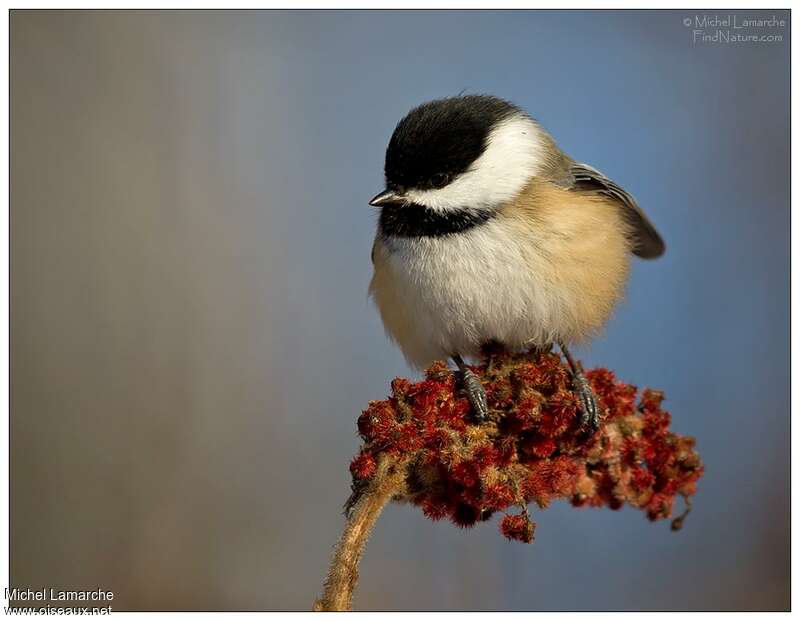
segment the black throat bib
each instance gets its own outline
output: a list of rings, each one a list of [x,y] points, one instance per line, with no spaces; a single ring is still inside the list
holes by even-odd
[[[383,207],[380,214],[379,227],[382,234],[386,236],[405,237],[439,237],[465,231],[485,223],[494,217],[494,210],[471,211],[467,210],[441,213],[421,205],[412,203],[403,206]]]

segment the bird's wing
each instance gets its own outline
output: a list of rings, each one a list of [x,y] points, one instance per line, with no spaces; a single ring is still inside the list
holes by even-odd
[[[664,242],[654,226],[632,196],[617,184],[589,165],[571,161],[569,169],[570,190],[585,192],[595,192],[613,199],[623,207],[623,214],[632,228],[635,245],[633,251],[637,256],[647,259],[652,259],[661,256],[665,250]]]

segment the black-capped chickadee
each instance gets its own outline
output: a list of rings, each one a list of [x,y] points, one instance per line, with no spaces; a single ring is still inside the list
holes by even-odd
[[[488,416],[485,393],[477,377],[466,367],[462,356],[475,356],[487,342],[498,342],[513,350],[532,347],[547,348],[558,342],[571,368],[583,424],[598,427],[598,403],[566,345],[584,341],[600,330],[623,295],[631,253],[647,259],[661,256],[665,248],[661,237],[631,195],[594,168],[574,161],[560,150],[551,136],[531,117],[515,105],[495,97],[472,95],[435,100],[417,107],[399,122],[388,144],[385,162],[386,189],[369,202],[381,210],[372,256],[375,271],[369,288],[389,336],[398,343],[410,365],[421,368],[434,360],[452,358],[460,369],[469,400],[479,421]]]

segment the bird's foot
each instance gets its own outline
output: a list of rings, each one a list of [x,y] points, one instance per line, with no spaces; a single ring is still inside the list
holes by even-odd
[[[477,423],[481,423],[487,420],[489,414],[486,394],[484,389],[477,376],[469,369],[466,368],[462,370],[462,379],[467,397],[472,407],[474,417]]]
[[[560,342],[559,345],[566,358],[570,368],[572,376],[573,391],[577,399],[581,427],[587,430],[590,437],[594,435],[599,428],[600,420],[600,414],[597,399],[588,382],[583,372],[581,367],[573,358],[565,343]]]
[[[593,436],[599,428],[600,422],[599,408],[596,397],[587,380],[583,373],[579,371],[573,374],[573,391],[577,399],[581,427],[587,430],[589,436]]]

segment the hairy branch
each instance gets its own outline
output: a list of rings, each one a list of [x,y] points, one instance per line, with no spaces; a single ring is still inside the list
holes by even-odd
[[[313,611],[351,611],[353,593],[359,576],[359,565],[365,546],[373,527],[382,511],[394,495],[401,493],[404,488],[404,472],[394,460],[382,459],[366,489],[361,490],[354,496],[352,508],[348,512],[348,517],[345,528],[337,544],[324,585],[323,596],[315,602]]]

